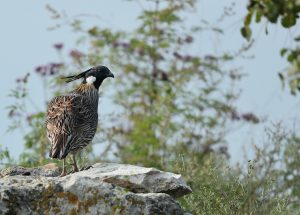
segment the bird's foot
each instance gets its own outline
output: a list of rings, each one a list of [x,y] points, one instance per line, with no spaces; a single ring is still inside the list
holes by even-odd
[[[59,177],[63,177],[67,175],[68,174],[64,171],[63,170]]]
[[[87,170],[94,167],[90,165],[91,166],[83,167],[79,170],[81,171]]]

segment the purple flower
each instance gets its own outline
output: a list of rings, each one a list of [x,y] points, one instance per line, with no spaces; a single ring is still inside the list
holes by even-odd
[[[254,114],[250,113],[245,113],[244,115],[243,113],[241,117],[246,121],[254,123],[259,123],[259,121],[258,116],[257,118]]]
[[[161,72],[161,80],[166,81],[170,80],[169,79],[168,74],[164,72]]]
[[[182,54],[181,56],[178,52],[174,52],[173,54],[176,58],[181,59],[182,59]]]
[[[112,44],[114,48],[121,47],[125,48],[125,49],[129,48],[129,43],[120,41],[114,41]]]
[[[61,43],[57,43],[52,46],[59,51],[63,48],[63,44]]]
[[[183,38],[179,37],[177,38],[177,42],[179,45],[182,44],[182,39]]]
[[[75,50],[71,50],[70,53],[69,53],[72,58],[78,61],[83,57],[83,53],[79,51],[74,49]]]
[[[232,111],[231,114],[231,119],[234,120],[240,120],[240,116],[239,115],[236,111]]]
[[[188,43],[192,43],[193,41],[193,37],[192,36],[188,36],[185,38],[185,42]]]
[[[35,70],[39,75],[43,76],[54,75],[58,73],[60,69],[63,65],[63,63],[47,63],[49,64],[38,66],[36,67]]]
[[[37,66],[35,69],[36,72],[39,73],[44,69],[43,66]]]
[[[139,48],[138,51],[139,55],[142,56],[146,53],[145,52],[144,48]]]
[[[122,41],[121,46],[126,49],[129,48],[129,43],[123,42]]]
[[[205,58],[207,60],[214,61],[218,59],[214,56],[212,55],[206,55]]]
[[[165,60],[164,56],[160,54],[158,54],[157,58],[160,60]]]
[[[44,76],[46,75],[48,68],[48,66],[46,65],[42,66],[37,66],[35,69],[35,70],[39,75]]]
[[[28,115],[26,118],[26,121],[29,123],[32,121],[33,117],[32,115]]]
[[[62,68],[63,64],[61,63],[50,63],[49,66],[49,75],[53,75],[58,73],[61,66]]]
[[[193,59],[192,56],[188,55],[187,55],[183,57],[183,60],[187,62],[187,61],[191,61]]]
[[[114,41],[112,44],[114,48],[118,47],[120,45],[118,41]]]
[[[8,114],[8,118],[9,117],[11,118],[15,116],[15,110],[10,110]]]
[[[223,154],[227,155],[228,151],[228,147],[226,146],[222,146],[218,148],[220,149],[219,150],[221,154]]]

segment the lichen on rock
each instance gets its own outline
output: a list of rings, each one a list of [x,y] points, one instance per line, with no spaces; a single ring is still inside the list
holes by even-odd
[[[147,168],[130,165],[107,163],[99,163],[94,165],[91,169],[68,175],[64,177],[51,177],[59,174],[58,169],[51,165],[37,168],[31,168],[15,167],[0,171],[0,214],[5,214],[9,215],[18,214],[128,214],[132,215],[137,214],[184,214],[182,209],[175,199],[191,192],[191,190],[185,183],[180,175],[161,171],[153,168]]]

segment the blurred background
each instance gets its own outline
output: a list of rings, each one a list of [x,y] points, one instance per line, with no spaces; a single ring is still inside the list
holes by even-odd
[[[0,111],[1,117],[0,162],[2,167],[15,165],[36,166],[55,161],[48,159],[49,146],[44,127],[44,120],[47,103],[55,96],[69,92],[80,83],[64,84],[60,77],[81,72],[95,65],[107,65],[115,75],[116,79],[106,81],[100,89],[98,132],[92,143],[81,155],[81,164],[100,162],[119,162],[154,167],[182,174],[194,190],[193,194],[181,199],[182,206],[193,214],[294,214],[300,211],[297,203],[300,193],[299,144],[299,97],[300,39],[298,17],[300,9],[300,1],[239,0],[139,0],[135,1],[115,0],[104,2],[92,0],[88,1],[20,1],[12,0],[1,4],[0,13],[2,30],[0,44],[0,54],[2,74]]]

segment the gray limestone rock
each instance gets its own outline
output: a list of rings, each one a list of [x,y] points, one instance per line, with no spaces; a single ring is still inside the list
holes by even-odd
[[[107,163],[98,163],[88,170],[83,171],[62,177],[50,177],[57,174],[58,169],[52,165],[45,167],[25,169],[27,168],[15,167],[1,171],[0,178],[0,214],[108,214],[128,214],[132,215],[137,214],[185,214],[174,198],[190,193],[191,189],[186,185],[181,176],[173,173],[163,172],[153,168],[147,168],[130,165]]]
[[[34,168],[26,168],[18,166],[11,167],[0,171],[0,177],[9,176],[19,175],[28,176],[38,176],[51,177],[55,177],[60,175],[60,170],[58,166],[54,163],[50,163],[48,164],[40,167]]]

